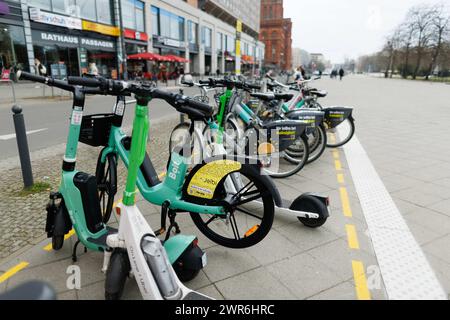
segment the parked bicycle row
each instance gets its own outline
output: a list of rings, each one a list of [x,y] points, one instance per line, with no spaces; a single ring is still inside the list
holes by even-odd
[[[87,249],[104,254],[102,269],[105,274],[105,299],[121,299],[126,279],[132,274],[144,299],[184,300],[209,298],[188,288],[184,283],[194,279],[207,264],[206,254],[201,250],[196,235],[182,235],[177,215],[189,214],[200,232],[216,244],[233,249],[249,248],[262,241],[271,230],[275,215],[282,214],[296,217],[304,226],[318,228],[325,224],[329,216],[329,198],[307,192],[292,201],[282,199],[271,177],[286,178],[299,172],[307,163],[318,160],[326,147],[338,147],[350,141],[355,129],[351,108],[322,108],[317,101],[327,93],[310,87],[306,81],[285,85],[268,76],[266,83],[253,83],[237,78],[208,79],[195,84],[187,75],[183,80],[183,85],[200,87],[202,94],[191,98],[179,93],[171,93],[144,84],[106,79],[101,77],[70,77],[65,82],[20,71],[20,78],[38,82],[72,92],[73,101],[60,187],[50,195],[45,229],[55,251],[64,247],[64,237],[73,228],[79,240],[73,249],[73,261],[77,260],[77,247],[80,243]],[[162,182],[147,153],[147,142],[149,134],[149,105],[153,99],[162,99],[191,121],[180,124],[173,131],[169,144],[170,151],[165,178]],[[95,174],[76,170],[78,142],[94,147],[101,147]],[[86,95],[108,95],[117,97],[112,113],[85,115],[86,103]],[[161,227],[154,231],[135,203],[138,191],[147,202],[161,207]],[[127,137],[122,128],[126,105],[125,98],[135,95],[136,101],[132,135]],[[128,173],[125,186],[118,186],[118,161],[123,161]],[[120,218],[118,229],[107,226],[114,211]],[[124,189],[122,201],[114,208],[120,189]],[[210,92],[214,101],[210,103]]]

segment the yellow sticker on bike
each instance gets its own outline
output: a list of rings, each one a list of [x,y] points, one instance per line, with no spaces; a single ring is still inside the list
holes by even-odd
[[[241,163],[235,161],[227,160],[217,160],[219,161],[214,161],[205,165],[196,172],[194,176],[191,180],[188,186],[187,191],[188,195],[191,196],[204,199],[213,199],[216,189],[219,184],[228,174],[239,171],[242,167]]]

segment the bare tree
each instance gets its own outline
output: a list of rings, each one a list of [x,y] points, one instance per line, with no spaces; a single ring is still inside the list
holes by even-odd
[[[421,6],[414,7],[410,10],[409,14],[415,30],[414,35],[416,42],[416,61],[414,70],[412,75],[413,79],[416,79],[421,65],[422,59],[429,44],[430,40],[432,36],[432,31],[433,21],[436,14],[436,8],[425,5],[419,5]]]
[[[437,64],[438,59],[442,51],[444,42],[448,40],[450,21],[450,17],[445,10],[443,5],[440,5],[436,10],[434,16],[432,20],[432,26],[433,30],[431,40],[433,43],[431,47],[432,53],[431,59],[426,78],[427,81],[430,75],[432,74]]]
[[[413,41],[413,37],[415,32],[415,26],[413,22],[407,20],[402,24],[400,25],[399,29],[401,30],[400,39],[401,46],[404,48],[404,57],[401,74],[402,74],[402,77],[406,79],[408,75],[409,62],[411,51]],[[407,18],[408,20],[409,16],[409,14]]]

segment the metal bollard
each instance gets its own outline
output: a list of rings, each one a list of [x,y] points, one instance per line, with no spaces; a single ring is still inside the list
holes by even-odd
[[[21,165],[23,179],[25,188],[33,186],[34,183],[30,158],[29,149],[27,139],[24,117],[22,113],[22,108],[15,104],[12,108],[14,125],[15,129],[18,148],[20,161]]]

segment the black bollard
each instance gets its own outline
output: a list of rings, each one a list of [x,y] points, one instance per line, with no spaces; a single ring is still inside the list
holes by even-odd
[[[25,189],[34,185],[32,170],[29,151],[25,126],[24,117],[22,113],[22,108],[15,104],[12,108],[15,129],[18,148],[23,178]]]

